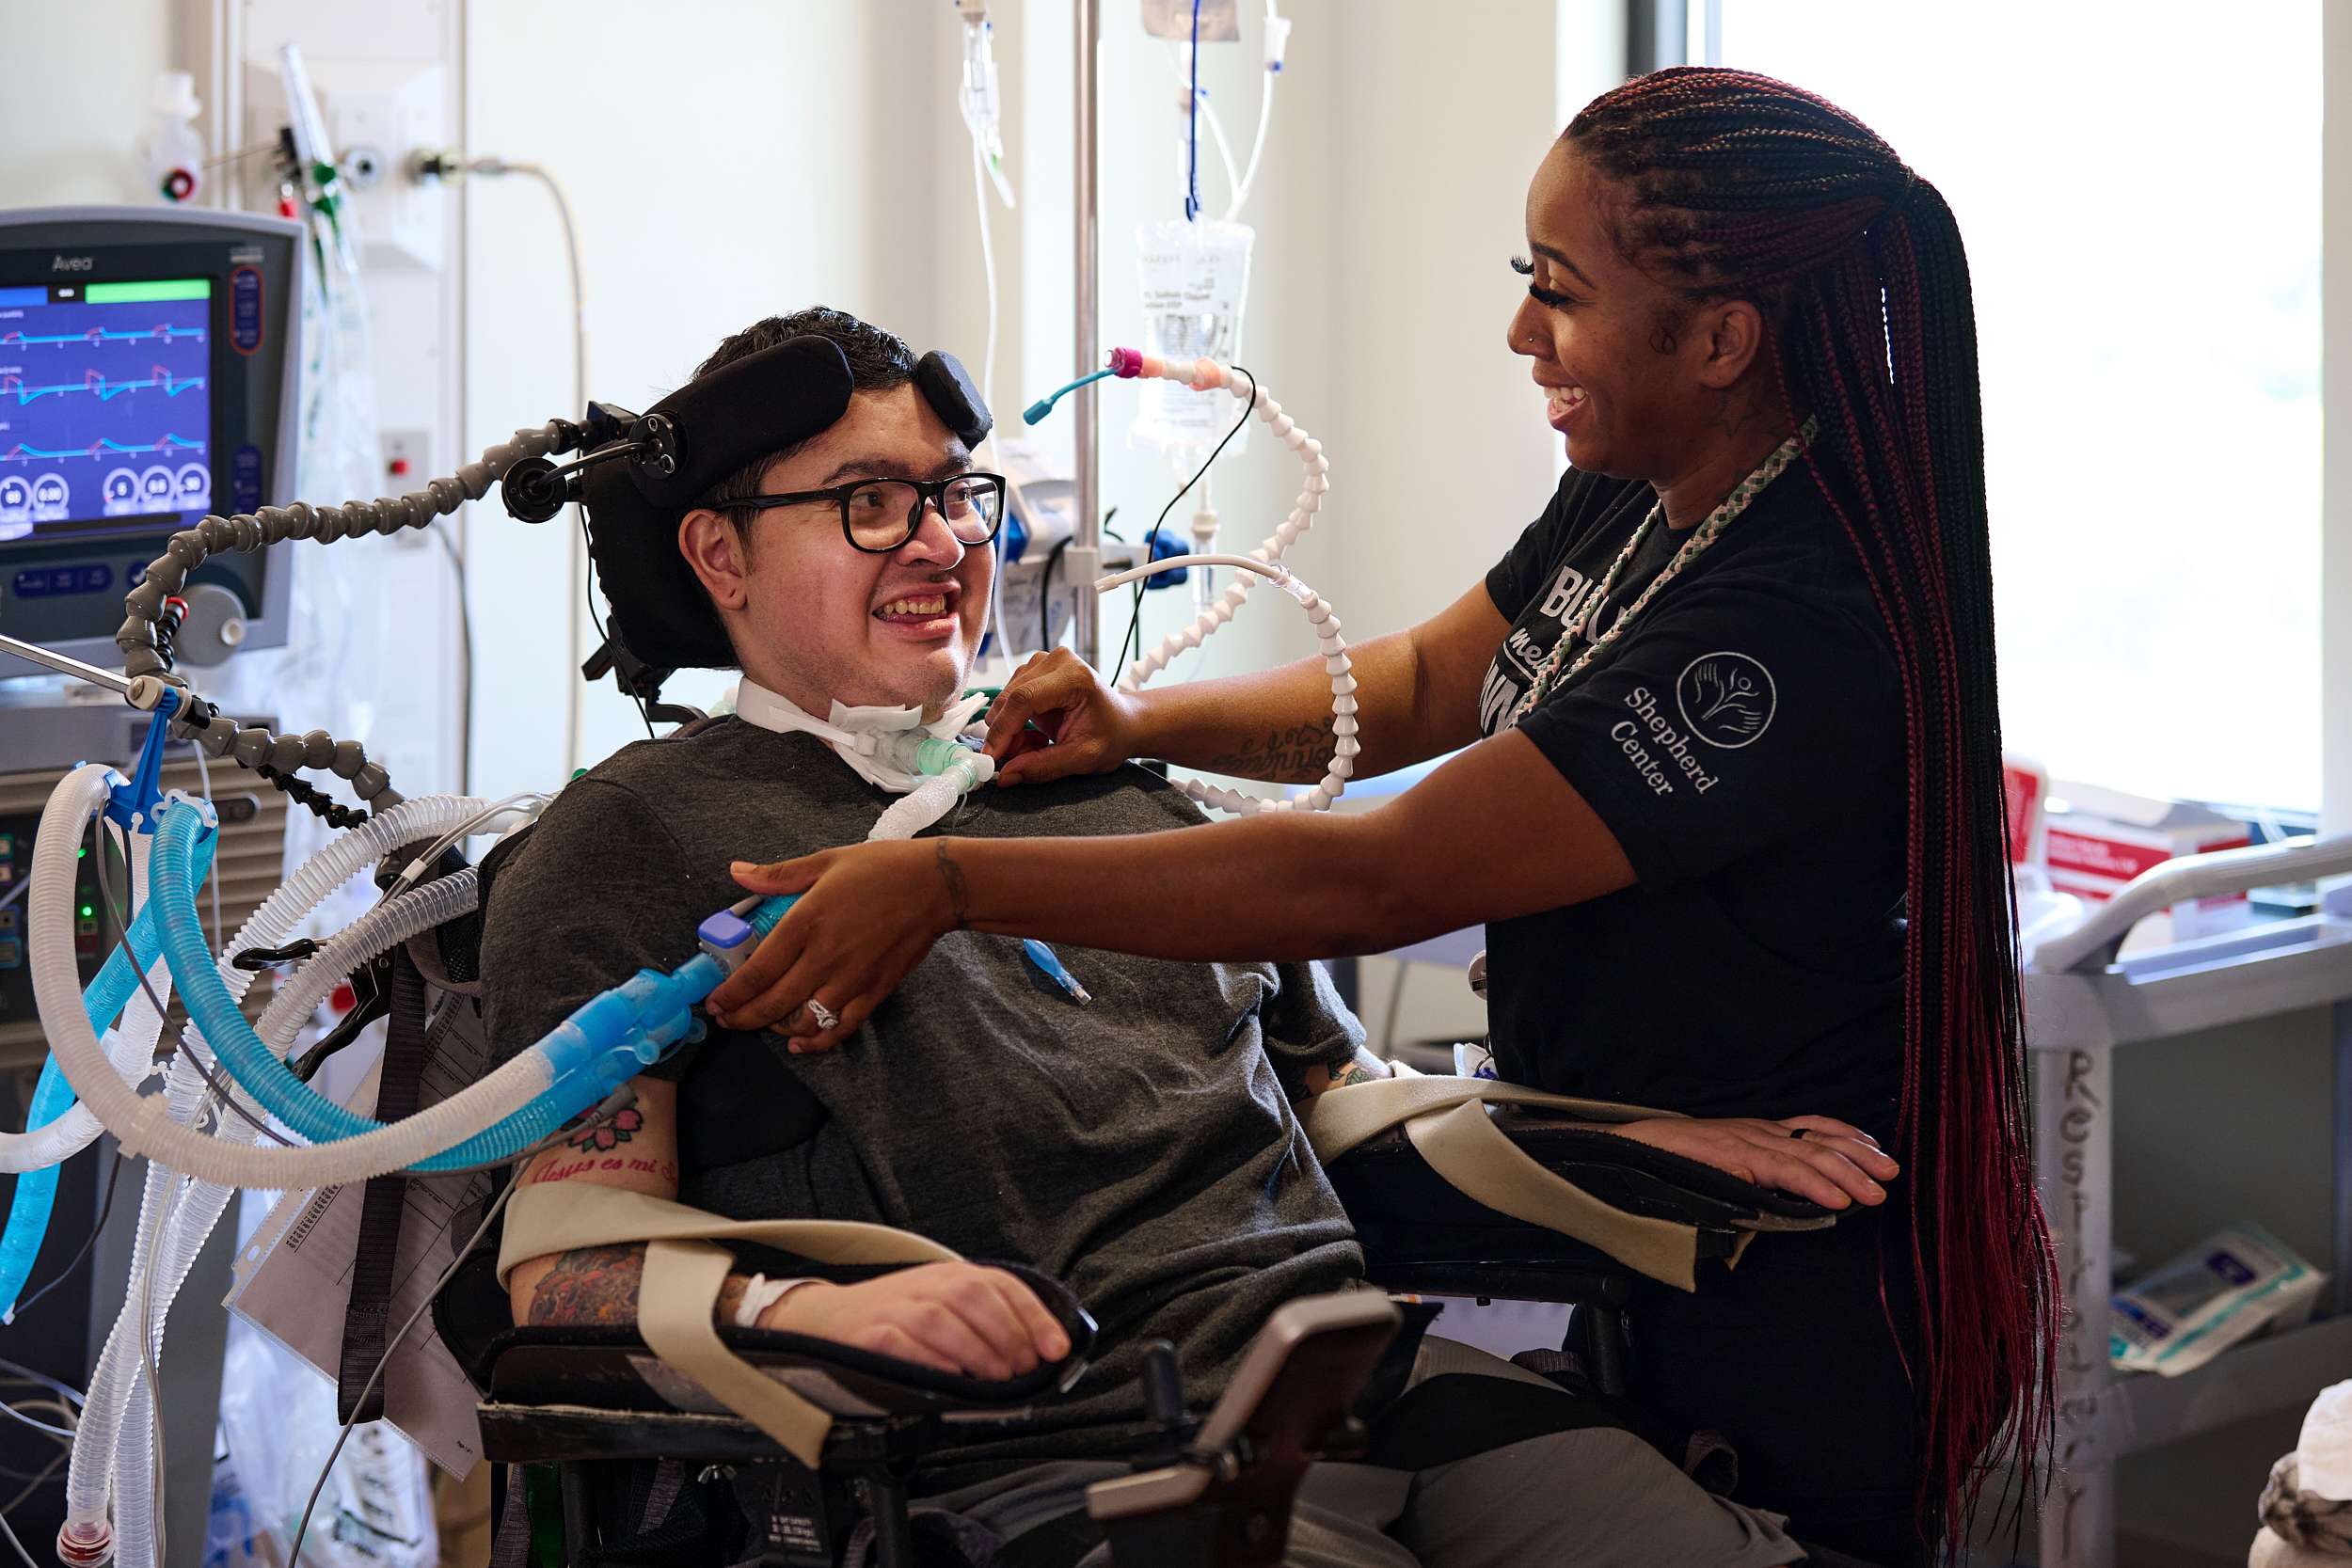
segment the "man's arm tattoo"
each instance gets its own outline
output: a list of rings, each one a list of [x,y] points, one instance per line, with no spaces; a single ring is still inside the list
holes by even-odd
[[[1208,760],[1203,767],[1212,771],[1279,783],[1307,783],[1321,780],[1336,742],[1333,719],[1327,716],[1312,721],[1272,731],[1262,740],[1249,740],[1238,750]]]
[[[633,1325],[636,1320],[644,1259],[643,1244],[619,1244],[570,1250],[563,1254],[535,1285],[527,1319],[531,1324],[597,1325]]]
[[[643,1244],[617,1244],[572,1250],[563,1254],[534,1288],[527,1323],[535,1325],[628,1326],[636,1323],[644,1255]],[[713,1319],[722,1325],[733,1324],[749,1279],[732,1273],[724,1279],[714,1305]]]
[[[583,1151],[596,1152],[609,1151],[631,1141],[644,1125],[644,1114],[634,1106],[629,1106],[604,1119],[594,1121],[594,1107],[564,1124],[569,1134],[564,1141],[566,1147]]]
[[[946,891],[957,927],[961,928],[968,923],[968,887],[962,873],[950,855],[947,839],[936,840],[935,866]]]

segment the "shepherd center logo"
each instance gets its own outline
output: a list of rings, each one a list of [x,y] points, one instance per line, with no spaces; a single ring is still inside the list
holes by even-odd
[[[1760,661],[1740,652],[1717,651],[1692,660],[1677,680],[1676,696],[1683,719],[1693,736],[1719,749],[1738,749],[1749,745],[1763,734],[1775,713],[1776,696],[1772,678]]]

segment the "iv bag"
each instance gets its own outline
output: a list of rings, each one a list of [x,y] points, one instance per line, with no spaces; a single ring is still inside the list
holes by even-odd
[[[1136,233],[1146,353],[1184,362],[1204,356],[1231,364],[1239,355],[1254,230],[1243,223],[1170,221],[1138,226]],[[1199,392],[1176,383],[1149,378],[1139,383],[1139,414],[1131,433],[1138,441],[1169,455],[1204,454],[1232,429],[1241,406],[1224,391]],[[1245,423],[1227,451],[1236,454],[1246,449],[1249,429]]]

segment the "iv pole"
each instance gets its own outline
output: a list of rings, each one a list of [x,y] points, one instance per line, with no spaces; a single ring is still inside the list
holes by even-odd
[[[1074,376],[1085,376],[1101,368],[1098,320],[1099,245],[1096,136],[1100,0],[1075,0],[1074,140]],[[1090,588],[1101,570],[1100,461],[1096,386],[1088,384],[1074,392],[1076,509],[1073,540],[1065,554],[1065,580],[1074,585],[1072,634],[1075,653],[1090,666],[1100,667],[1101,643],[1098,596]]]

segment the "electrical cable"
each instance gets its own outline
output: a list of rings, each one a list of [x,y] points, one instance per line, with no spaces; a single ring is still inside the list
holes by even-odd
[[[555,208],[564,238],[572,310],[573,341],[573,417],[584,415],[588,377],[582,276],[573,212],[562,185],[541,163],[485,157],[467,160],[462,167],[469,173],[492,176],[517,175],[536,181],[547,190]],[[584,683],[572,678],[582,641],[578,615],[581,604],[570,607],[566,681],[565,774],[579,769],[582,739]],[[567,541],[567,578],[580,581],[590,622],[597,625],[600,638],[608,639],[593,605],[593,573],[589,570],[585,512],[575,503],[580,525],[576,541]],[[651,736],[653,729],[643,701],[631,692]]]
[[[459,794],[471,795],[471,738],[474,706],[474,639],[470,612],[469,578],[466,564],[446,529],[434,529],[433,533],[452,569],[454,578],[461,636],[461,666],[458,752]]]
[[[87,1396],[84,1391],[72,1387],[60,1380],[24,1364],[5,1357],[0,1357],[0,1373],[8,1381],[27,1383],[46,1387],[76,1404],[87,1404]]]
[[[1051,583],[1055,568],[1071,542],[1067,537],[1058,541],[1050,548],[1040,575],[1040,612],[1041,627],[1040,653],[1049,651],[1055,644],[1050,623],[1051,596]]]
[[[1248,380],[1250,396],[1241,400],[1241,411],[1234,423],[1181,489],[1169,500],[1144,537],[1144,555],[1147,562],[1152,558],[1152,542],[1158,537],[1174,507],[1200,482],[1229,443],[1238,435],[1254,412],[1257,385],[1253,374],[1236,363],[1232,372]],[[1136,659],[1141,657],[1140,614],[1144,588],[1140,580],[1136,584],[1128,637],[1122,639],[1117,669],[1128,668],[1128,645],[1132,640]]]
[[[49,1481],[69,1461],[69,1454],[60,1454],[40,1472],[29,1480],[25,1485],[5,1504],[0,1504],[0,1521],[11,1514],[41,1486]]]
[[[590,621],[595,626],[602,642],[611,642],[611,635],[593,602],[593,582],[582,579],[580,599],[585,605]],[[649,738],[657,738],[645,702],[635,690],[624,687],[639,713]],[[583,510],[576,507],[579,516],[579,536],[585,549],[588,526]],[[574,681],[572,685],[574,705],[577,709],[580,693],[584,687],[584,682]],[[579,769],[578,761],[567,761],[566,776]],[[574,742],[566,755],[576,757],[578,745]]]
[[[162,1028],[167,1038],[162,1053],[184,1056],[208,1088],[209,1100],[225,1103],[262,1135],[290,1148],[295,1144],[241,1103],[201,1058],[200,1054],[186,1048],[184,1028],[170,1022],[167,1006],[153,988],[129,943],[128,931],[136,910],[115,896],[107,873],[106,838],[102,834],[97,877],[100,894],[118,930],[118,942],[147,1000],[163,1021]],[[204,1107],[200,1103],[195,1119],[201,1120]]]
[[[107,1222],[121,1169],[126,1158],[118,1145],[108,1175],[97,1219],[73,1256],[57,1275],[19,1301],[12,1311],[11,1318],[20,1318],[40,1298],[72,1277],[90,1252]],[[14,1363],[0,1361],[0,1367],[15,1367]],[[52,1384],[62,1389],[63,1384]]]
[[[70,1443],[74,1434],[72,1429],[52,1426],[24,1414],[16,1403],[0,1402],[0,1411],[24,1425]],[[63,1409],[57,1401],[28,1401],[21,1402],[29,1405],[53,1405]]]
[[[289,1568],[298,1568],[302,1545],[315,1508],[335,1463],[355,1426],[358,1409],[365,1406],[397,1348],[491,1227],[520,1184],[510,1181],[492,1204],[471,1237],[453,1254],[452,1261],[427,1291],[417,1307],[389,1340],[355,1402],[352,1416],[346,1418],[313,1486],[294,1535],[288,1560]],[[548,1147],[558,1140],[548,1139],[541,1147]]]
[[[41,1568],[17,1537],[13,1528],[8,1522],[7,1513],[11,1511],[0,1511],[0,1533],[4,1533],[8,1544],[27,1568]]]

